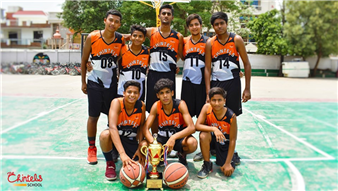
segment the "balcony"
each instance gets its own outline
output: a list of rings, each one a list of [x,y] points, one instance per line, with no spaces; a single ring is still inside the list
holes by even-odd
[[[24,21],[20,22],[17,20],[6,20],[2,22],[1,25],[2,28],[11,28],[15,27],[26,28],[50,28],[51,24],[47,23],[49,22],[47,20],[46,23],[34,23],[31,21]]]

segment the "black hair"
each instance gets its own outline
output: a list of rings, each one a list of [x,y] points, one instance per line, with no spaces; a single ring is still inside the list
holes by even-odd
[[[200,15],[196,14],[190,14],[186,19],[186,26],[189,27],[191,21],[195,19],[199,19],[198,20],[201,26],[202,24],[202,17],[201,19]]]
[[[120,22],[122,19],[122,15],[119,11],[114,9],[109,9],[111,10],[107,11],[105,19],[106,17],[107,19],[109,15],[115,15],[120,17]]]
[[[172,92],[173,88],[173,81],[167,78],[163,78],[159,80],[155,83],[154,89],[156,93],[160,92],[161,90],[165,88],[169,88]]]
[[[214,87],[210,89],[209,92],[209,99],[210,99],[215,95],[221,95],[225,100],[226,98],[227,93],[223,88],[219,87]]]
[[[216,19],[221,19],[225,21],[227,24],[228,22],[228,17],[226,13],[222,12],[216,12],[214,13],[213,13],[210,20],[212,25],[213,25]]]
[[[130,86],[134,86],[138,88],[138,89],[140,93],[141,87],[141,86],[139,82],[131,80],[127,81],[123,86],[124,87],[124,91],[126,91],[126,89]]]
[[[140,25],[132,25],[130,28],[131,36],[133,33],[133,32],[137,30],[138,31],[142,32],[145,37],[147,32],[146,28]]]
[[[159,10],[159,14],[161,14],[162,9],[168,8],[166,9],[171,9],[171,12],[173,16],[174,14],[174,9],[172,5],[168,4],[165,4],[161,6]]]

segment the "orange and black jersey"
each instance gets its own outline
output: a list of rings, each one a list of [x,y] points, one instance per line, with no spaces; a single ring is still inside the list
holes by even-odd
[[[236,35],[237,34],[231,33],[230,33],[228,39],[225,44],[222,44],[218,39],[217,35],[211,38],[212,56],[212,80],[215,81],[224,81],[232,79],[239,77],[240,68],[239,59],[239,55],[237,51],[234,39]]]
[[[212,109],[212,107],[209,103],[208,107],[206,119],[206,125],[216,127],[222,132],[227,139],[229,139],[230,131],[231,124],[233,119],[234,113],[230,108],[227,108],[227,110],[225,114],[221,119],[217,119],[217,118]]]
[[[149,53],[148,49],[144,46],[142,46],[142,50],[137,54],[134,54],[130,49],[128,45],[124,45],[122,48],[121,52],[120,69],[120,74],[118,86],[118,93],[116,94],[123,95],[124,88],[123,86],[126,82],[130,80],[134,80],[140,82],[141,86],[141,90],[140,93],[144,92],[143,82],[145,81],[146,73],[148,67],[149,59]]]
[[[165,113],[162,105],[161,101],[156,101],[157,107],[158,123],[159,127],[158,128],[158,132],[159,136],[165,137],[169,138],[170,137],[174,134],[182,130],[187,127],[185,123],[181,112],[180,111],[180,106],[181,100],[175,99],[173,99],[173,108],[170,114],[168,115]]]
[[[205,48],[208,37],[204,36],[201,36],[200,40],[198,42],[194,43],[192,40],[191,36],[187,37],[185,37],[184,40],[183,55],[185,60],[184,64],[183,73],[183,80],[188,81],[189,81],[194,84],[205,84],[204,79],[205,57]]]
[[[135,104],[133,112],[129,115],[128,114],[124,106],[124,98],[116,98],[120,101],[121,111],[118,118],[118,122],[117,126],[119,133],[120,136],[131,139],[135,139],[137,135],[137,131],[141,124],[143,109],[142,105],[143,107],[142,101],[138,100]]]
[[[110,43],[105,42],[102,36],[102,31],[97,30],[90,33],[91,39],[91,53],[90,57],[92,66],[93,66],[93,70],[88,74],[88,80],[94,81],[100,85],[105,88],[110,88],[112,84],[117,84],[116,68],[117,68],[116,62],[120,54],[121,48],[124,42],[123,36],[119,33],[115,31],[115,39]]]
[[[150,64],[149,69],[154,71],[161,72],[166,72],[175,71],[176,67],[177,58],[179,43],[179,38],[181,34],[173,30],[171,30],[171,32],[169,36],[165,38],[164,38],[159,30],[159,28],[152,28],[151,30],[150,45]]]

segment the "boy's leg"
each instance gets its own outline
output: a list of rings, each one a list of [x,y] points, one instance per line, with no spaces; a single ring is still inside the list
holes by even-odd
[[[100,136],[100,143],[101,149],[106,160],[106,169],[105,176],[107,180],[115,180],[117,177],[116,172],[116,168],[115,164],[113,160],[113,156],[112,152],[113,148],[113,143],[111,139],[110,131],[107,129],[103,131]]]
[[[200,146],[204,161],[202,167],[202,169],[198,172],[197,176],[200,178],[206,178],[212,171],[212,163],[210,160],[210,144],[212,140],[212,137],[210,132],[201,132],[200,135]]]
[[[179,162],[185,165],[186,167],[188,164],[186,159],[186,155],[192,153],[197,149],[197,145],[198,145],[197,141],[191,134],[183,139],[179,140],[176,141],[174,149],[178,151],[178,154]]]

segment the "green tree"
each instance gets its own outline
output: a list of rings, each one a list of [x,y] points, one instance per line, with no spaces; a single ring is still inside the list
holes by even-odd
[[[276,55],[274,54],[281,55],[286,55],[288,50],[287,45],[286,39],[284,37],[283,32],[282,19],[279,11],[275,9],[269,11],[258,16],[259,17],[252,20],[254,21],[249,22],[248,26],[252,33],[253,37],[257,43],[257,53],[259,54]]]
[[[75,35],[79,33],[88,33],[94,30],[100,29],[104,29],[104,23],[103,21],[105,17],[106,12],[110,9],[119,8],[121,3],[120,1],[93,1],[71,0],[66,0],[62,6],[63,11],[61,15],[59,15],[63,20],[63,25],[74,30],[75,31]]]
[[[338,14],[337,16],[338,5],[338,1],[289,1],[287,4],[287,8],[288,12],[286,14],[285,34],[287,39],[290,44],[292,54],[301,56],[304,58],[315,54],[317,58],[313,73],[312,75],[315,76],[317,71],[318,65],[321,57],[326,57],[332,54],[338,54],[338,46],[337,42],[338,36]]]

